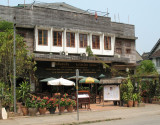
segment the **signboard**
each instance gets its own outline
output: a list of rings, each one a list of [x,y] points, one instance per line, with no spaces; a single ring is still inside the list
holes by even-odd
[[[104,96],[104,101],[111,101],[120,100],[120,90],[119,85],[105,85],[104,87],[103,96],[104,94],[103,98]]]

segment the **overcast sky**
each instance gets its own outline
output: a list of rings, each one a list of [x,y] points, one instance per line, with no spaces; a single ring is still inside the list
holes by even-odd
[[[87,9],[105,12],[107,12],[107,7],[109,12],[109,17],[111,17],[111,20],[114,21],[124,23],[128,23],[129,20],[129,24],[135,25],[135,33],[138,38],[136,41],[136,47],[137,51],[141,54],[144,52],[149,52],[153,47],[160,37],[160,0],[38,0],[35,2],[45,2],[49,3],[58,2],[64,2],[71,5],[79,8],[85,10],[89,10]],[[9,6],[15,6],[19,4],[23,4],[24,0],[0,0],[0,5],[8,5],[8,1],[9,1]],[[25,4],[26,3],[31,3],[35,0],[25,0]],[[118,17],[119,14],[119,19]]]

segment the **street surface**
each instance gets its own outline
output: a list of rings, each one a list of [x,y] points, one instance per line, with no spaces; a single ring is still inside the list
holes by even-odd
[[[115,120],[103,122],[92,123],[88,124],[82,124],[85,125],[160,125],[160,113],[156,114],[150,115],[145,115],[136,117],[123,119],[119,120]]]
[[[109,106],[103,107],[100,106],[100,107],[105,110],[96,111],[98,110],[80,111],[79,117],[80,115],[80,118],[78,122],[77,120],[77,116],[76,112],[70,113],[63,113],[62,115],[54,114],[39,115],[32,117],[34,116],[23,116],[13,117],[6,120],[0,120],[0,125],[76,125],[72,123],[83,123],[85,122],[86,123],[84,124],[91,123],[87,125],[160,125],[160,105],[154,104],[146,104],[145,107],[134,107],[130,108],[126,107],[118,107],[113,109],[109,109]],[[99,120],[103,121],[107,119],[118,119],[121,118],[121,120],[115,120],[104,122],[99,122],[95,123],[93,122]]]

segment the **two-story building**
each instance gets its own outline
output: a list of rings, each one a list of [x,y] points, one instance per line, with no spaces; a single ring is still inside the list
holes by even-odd
[[[17,32],[21,34],[24,38],[24,41],[27,45],[30,52],[35,54],[34,59],[37,63],[37,68],[36,75],[38,79],[53,77],[57,78],[62,77],[67,78],[75,75],[75,70],[79,69],[81,75],[86,76],[97,77],[101,74],[105,74],[108,78],[112,76],[111,70],[107,69],[102,65],[102,61],[118,71],[126,72],[127,67],[132,71],[134,71],[136,60],[135,51],[135,41],[136,41],[134,25],[126,24],[122,23],[112,22],[110,17],[104,16],[97,16],[95,19],[95,14],[87,11],[82,10],[64,3],[51,3],[49,4],[34,4],[26,5],[25,9],[23,5],[19,5],[15,7],[0,6],[0,18],[9,21],[14,22],[13,18],[16,17],[15,23],[16,23]],[[89,56],[85,49],[89,45],[94,55],[95,55],[99,58]]]

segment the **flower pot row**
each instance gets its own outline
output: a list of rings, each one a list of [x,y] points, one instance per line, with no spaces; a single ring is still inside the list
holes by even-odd
[[[129,100],[127,104],[123,104],[124,107],[138,107],[138,101]]]
[[[31,97],[26,99],[26,101],[25,105],[27,108],[26,110],[24,106],[22,106],[21,110],[22,108],[23,115],[27,115],[29,111],[29,115],[33,116],[34,115],[39,111],[40,115],[42,115],[46,113],[47,109],[49,110],[50,114],[54,114],[56,109],[56,107],[60,106],[60,112],[64,112],[65,108],[65,106],[68,112],[72,112],[73,110],[73,106],[77,105],[75,104],[77,103],[73,100],[66,97],[66,93],[64,96],[64,98],[56,99],[58,98],[50,97],[52,98],[44,97],[42,98],[34,96]],[[31,112],[30,110],[31,108]],[[33,112],[35,113],[32,113]]]
[[[21,109],[23,113],[24,116],[28,115],[32,116],[36,116],[36,115],[39,110],[40,115],[45,115],[47,110],[51,113],[49,114],[55,114],[56,108],[57,107],[48,108],[50,109],[44,108],[28,108],[24,106],[22,106]],[[61,109],[59,109],[62,114],[65,110],[66,108],[68,112],[73,112],[73,106],[66,106],[68,107],[63,106],[61,107],[59,108]]]

